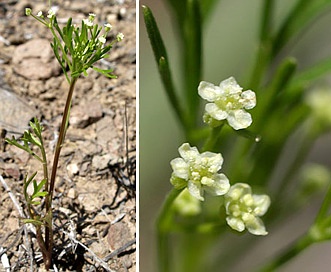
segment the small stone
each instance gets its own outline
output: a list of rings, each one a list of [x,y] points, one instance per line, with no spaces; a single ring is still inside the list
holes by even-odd
[[[76,190],[73,188],[71,188],[69,189],[67,194],[68,198],[73,199],[75,199],[77,196],[78,195]]]
[[[30,120],[34,117],[38,115],[38,113],[36,109],[32,107],[24,100],[15,95],[14,93],[4,89],[0,88],[0,121],[1,127],[7,131],[6,137],[10,138],[13,136],[17,137],[21,133],[23,134],[24,130],[28,129],[28,125]]]
[[[28,79],[36,80],[43,79],[47,79],[60,74],[61,68],[56,59],[53,57],[54,55],[49,41],[45,39],[33,39],[21,45],[17,46],[13,54],[14,71],[18,74]]]
[[[108,231],[107,240],[111,250],[115,250],[123,246],[129,241],[132,239],[132,236],[129,228],[127,224],[123,222],[119,222],[110,226],[109,230]]]
[[[120,8],[120,9],[118,13],[118,17],[120,20],[124,19],[127,13],[127,9],[124,7]]]
[[[98,256],[102,258],[103,257],[108,253],[108,251],[104,245],[98,242],[93,242],[89,247],[90,250],[92,251]]]
[[[93,157],[92,162],[92,166],[97,170],[103,170],[107,168],[108,167],[108,163],[112,160],[112,156],[111,154],[107,154],[105,155],[97,155]]]
[[[102,118],[103,117],[102,106],[98,101],[94,100],[90,101],[83,101],[82,104],[78,105],[72,107],[71,114],[70,123],[73,127],[78,128],[84,128],[91,124],[96,122]]]
[[[20,174],[20,173],[18,165],[14,163],[5,163],[4,166],[4,170],[7,177],[12,177],[17,180],[18,178],[19,180]]]
[[[77,164],[76,163],[72,163],[68,165],[66,166],[68,167],[66,167],[69,174],[69,176],[73,177],[74,176],[78,174],[79,172],[79,168]]]

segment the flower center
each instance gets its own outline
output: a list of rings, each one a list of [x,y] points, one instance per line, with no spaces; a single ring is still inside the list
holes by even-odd
[[[240,96],[237,94],[227,94],[227,95],[219,97],[220,98],[216,99],[215,103],[220,110],[227,111],[234,110],[242,108],[242,104],[240,101]]]

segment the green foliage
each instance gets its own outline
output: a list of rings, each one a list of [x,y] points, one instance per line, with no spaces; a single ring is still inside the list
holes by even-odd
[[[27,131],[27,129],[24,133],[23,137],[22,137],[19,142],[13,135],[12,139],[6,139],[6,142],[19,148],[25,151],[32,156],[42,163],[44,162],[41,156],[36,154],[31,148],[34,146],[38,147],[41,151],[44,148],[42,144],[42,136],[41,134],[43,129],[39,122],[37,118],[34,118],[34,122],[30,122],[30,127],[32,128],[33,132]]]
[[[44,179],[39,183],[34,179],[37,174],[37,172],[36,172],[29,178],[26,176],[24,180],[23,187],[24,196],[26,201],[28,205],[37,205],[41,204],[40,199],[40,198],[44,197],[49,193],[43,190],[46,182],[46,180]],[[32,181],[33,187],[33,192],[30,196],[28,193],[28,187],[31,183]]]
[[[32,16],[50,29],[53,35],[53,41],[51,44],[54,54],[60,65],[69,83],[70,83],[72,79],[77,78],[82,74],[87,77],[87,70],[91,68],[104,75],[110,78],[116,78],[116,76],[112,74],[113,69],[101,69],[94,66],[95,63],[102,59],[107,57],[115,42],[120,40],[118,38],[107,45],[103,41],[106,37],[110,29],[107,27],[102,27],[97,24],[93,24],[93,22],[95,15],[91,13],[88,19],[82,21],[80,26],[73,25],[72,18],[69,18],[66,25],[61,29],[54,14],[46,16],[48,17],[32,15],[31,10],[26,14]],[[70,72],[70,76],[68,73],[68,68]]]

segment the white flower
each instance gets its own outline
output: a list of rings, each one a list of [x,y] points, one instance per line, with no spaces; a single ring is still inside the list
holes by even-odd
[[[97,39],[103,44],[107,43],[106,42],[106,38],[103,36],[101,36]]]
[[[212,126],[218,126],[226,119],[231,127],[232,127],[236,130],[246,128],[251,125],[252,121],[251,115],[245,111],[245,109],[249,110],[255,107],[256,103],[256,97],[254,91],[248,90],[242,92],[242,88],[237,83],[233,77],[231,77],[221,82],[219,86],[216,86],[211,83],[203,81],[199,84],[198,92],[201,97],[211,103],[207,103],[205,107],[204,121]]]
[[[50,19],[54,17],[55,15],[55,11],[52,9],[51,8],[48,12],[47,18],[48,17]]]
[[[124,34],[120,32],[119,34],[118,32],[116,39],[117,37],[117,41],[120,41],[124,39]]]
[[[218,196],[226,194],[230,187],[228,178],[223,173],[218,173],[221,168],[223,163],[223,155],[210,152],[204,152],[200,154],[196,147],[190,147],[189,143],[184,143],[178,150],[182,158],[176,158],[171,161],[171,164],[173,171],[170,181],[176,189],[180,189],[186,187],[191,195],[202,201],[204,200],[204,191],[208,192],[209,194]]]
[[[93,21],[92,21],[88,19],[83,19],[84,23],[87,27],[92,27],[93,25]]]
[[[37,13],[37,17],[42,17],[43,15],[42,11],[40,11]]]
[[[267,235],[268,233],[265,228],[263,221],[259,217],[264,215],[267,211],[270,205],[270,199],[268,195],[256,195],[252,194],[251,188],[248,184],[242,183],[238,183],[233,185],[225,196],[225,207],[227,216],[226,220],[228,224],[231,228],[240,232],[244,231],[246,227],[251,234],[257,235]]]
[[[104,24],[104,25],[106,33],[107,32],[111,30],[112,29],[112,25],[108,23]]]
[[[91,13],[89,13],[89,20],[92,21],[95,19],[96,15],[97,14]]]
[[[25,8],[25,12],[26,16],[32,15],[31,14],[32,11],[31,8]]]

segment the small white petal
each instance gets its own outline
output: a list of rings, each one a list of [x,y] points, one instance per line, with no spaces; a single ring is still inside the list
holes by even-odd
[[[92,27],[93,26],[93,22],[88,19],[85,19],[83,20],[85,25],[89,27]]]
[[[249,232],[255,235],[267,235],[268,233],[265,228],[263,221],[260,218],[256,217],[255,216],[254,220],[251,220],[247,222],[245,222],[246,227]]]
[[[181,158],[174,158],[170,163],[174,173],[174,175],[180,178],[184,179],[188,179],[189,175],[188,170],[188,166],[186,162]]]
[[[206,151],[208,152],[204,152],[199,156],[203,159],[208,159],[209,171],[213,173],[215,173],[219,171],[222,167],[223,162],[223,158],[221,154],[220,153],[216,153],[210,152]]]
[[[246,90],[248,91],[244,91],[241,95],[241,101],[245,109],[251,109],[255,107],[256,105],[256,96],[254,92],[250,90]]]
[[[259,216],[263,216],[267,211],[270,205],[271,201],[269,196],[267,195],[253,195],[254,203],[254,204],[257,208],[254,210],[256,215]]]
[[[217,120],[223,120],[227,118],[228,117],[228,113],[227,112],[222,110],[218,108],[216,104],[212,103],[207,103],[205,106],[205,110],[207,114],[208,114],[213,118]]]
[[[228,178],[223,174],[215,174],[214,177],[213,183],[209,186],[204,187],[204,190],[208,192],[210,194],[216,196],[224,195],[225,194],[229,191],[230,185]]]
[[[203,190],[200,184],[197,184],[191,181],[188,181],[188,183],[187,188],[190,194],[194,197],[201,201],[204,201],[203,192]]]
[[[227,118],[229,125],[236,130],[242,129],[246,128],[250,126],[252,122],[252,118],[251,115],[243,110],[236,110],[230,112]]]
[[[189,161],[199,156],[200,154],[197,148],[195,147],[189,147],[191,146],[187,143],[183,143],[178,149],[179,153],[184,160]]]
[[[226,218],[227,224],[233,229],[238,231],[241,232],[245,230],[245,225],[243,221],[239,219],[234,217],[229,216],[227,217]]]
[[[226,93],[232,94],[241,93],[242,89],[238,84],[235,79],[234,77],[231,77],[227,79],[222,81],[219,86],[221,87],[219,88],[226,90]]]
[[[103,36],[101,36],[97,39],[103,44],[107,43],[106,42],[106,38]]]
[[[199,84],[198,88],[198,92],[201,97],[206,100],[210,102],[212,102],[216,100],[220,95],[220,88],[208,82],[203,81]]]

